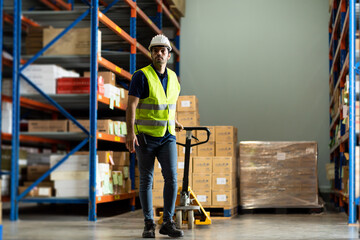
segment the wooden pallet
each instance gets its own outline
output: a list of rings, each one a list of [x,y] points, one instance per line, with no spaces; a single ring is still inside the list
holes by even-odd
[[[206,212],[210,212],[210,215],[211,219],[230,219],[237,215],[238,213],[238,206],[231,206],[233,207],[225,206],[213,206],[209,207],[204,207],[204,208]]]

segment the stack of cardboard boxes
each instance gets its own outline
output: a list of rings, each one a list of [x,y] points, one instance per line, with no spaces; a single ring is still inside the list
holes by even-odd
[[[19,193],[21,193],[27,189],[31,185],[40,177],[50,169],[50,164],[51,154],[44,154],[46,153],[38,154],[32,153],[27,155],[27,163],[26,180],[23,185],[24,186],[19,186]],[[46,177],[41,183],[32,189],[26,196],[39,197],[49,197],[54,196],[54,183],[50,180],[50,176]]]
[[[28,132],[82,132],[82,130],[75,125],[72,121],[66,120],[28,120]],[[110,119],[104,119],[102,120],[97,120],[97,132],[104,133],[117,136],[122,136],[127,134],[126,122],[120,121],[114,121]],[[89,130],[90,126],[90,120],[78,120],[78,122],[88,130]]]

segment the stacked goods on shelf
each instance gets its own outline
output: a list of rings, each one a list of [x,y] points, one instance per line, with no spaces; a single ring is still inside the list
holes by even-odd
[[[28,123],[28,132],[68,132],[68,130],[69,120],[29,120]]]
[[[2,103],[1,110],[1,129],[2,133],[9,133],[9,135],[12,131],[12,103],[3,101]]]
[[[272,208],[295,207],[299,208],[308,207],[319,207],[318,196],[317,167],[317,142],[240,142],[240,203],[244,209],[257,208]]]
[[[131,181],[129,177],[129,154],[125,152],[97,151],[97,163],[96,196],[115,195],[132,191],[131,190]],[[51,174],[51,178],[54,182],[57,197],[88,197],[89,193],[89,152],[79,152],[71,156],[52,173]],[[51,155],[51,166],[53,166],[62,159],[65,155]]]
[[[27,157],[27,165],[26,180],[23,186],[19,186],[19,193],[22,193],[24,191],[40,177],[50,169],[51,165],[51,154],[41,153],[43,154],[29,153]],[[49,176],[43,180],[40,184],[36,186],[29,192],[27,196],[36,197],[50,197],[54,195],[54,184]]]
[[[81,77],[73,78],[68,77],[64,78],[58,78],[57,80],[57,84],[56,93],[59,94],[89,94],[90,92],[90,78],[88,77]],[[102,77],[98,77],[97,89],[99,94],[104,95],[104,80]]]
[[[215,144],[216,148],[215,153],[215,157],[213,157],[213,161],[212,188],[212,206],[221,206],[230,207],[237,206],[238,202],[237,200],[236,175],[236,159],[237,133],[237,129],[233,126],[215,126]]]
[[[48,94],[56,94],[56,79],[64,77],[79,77],[79,74],[73,71],[68,71],[63,68],[53,64],[32,64],[23,70],[23,74],[28,78],[38,87],[43,91]],[[38,93],[35,89],[22,79],[20,82],[20,94],[36,94]],[[3,84],[3,89],[8,89],[11,91],[7,91],[7,95],[12,95],[12,83],[11,79],[4,79]]]
[[[170,10],[174,16],[178,19],[185,16],[185,0],[166,0],[170,8]]]
[[[62,55],[90,55],[90,28],[73,28],[68,32],[53,45],[43,54],[48,56],[53,55],[57,56]],[[49,27],[43,29],[43,48],[59,34],[65,29],[61,28],[55,28]],[[98,52],[101,53],[101,31],[98,31]]]
[[[28,29],[28,31],[27,35],[25,39],[25,51],[27,55],[33,55],[39,52],[43,47],[43,27],[35,27],[31,26]]]
[[[197,97],[192,95],[193,96],[179,96],[177,103],[177,120],[185,127],[192,127],[199,126],[200,124],[200,117]],[[177,141],[185,144],[186,140],[186,131],[182,131],[182,132],[177,133]],[[185,147],[183,147],[179,145],[178,148],[178,156],[184,156],[185,152]],[[197,151],[198,147],[196,146],[191,149],[191,156],[197,156]],[[193,132],[193,133],[196,138],[196,132]],[[192,139],[192,144],[194,141],[194,139]]]

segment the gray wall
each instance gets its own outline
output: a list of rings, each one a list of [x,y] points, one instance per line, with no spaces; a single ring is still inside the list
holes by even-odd
[[[237,127],[239,140],[283,141],[317,141],[319,145],[319,186],[322,191],[329,189],[329,181],[326,180],[325,165],[329,160],[329,111],[328,60],[328,0],[186,0],[186,16],[181,21],[181,67],[182,95],[198,95],[200,110],[200,120],[202,125],[233,125]]]

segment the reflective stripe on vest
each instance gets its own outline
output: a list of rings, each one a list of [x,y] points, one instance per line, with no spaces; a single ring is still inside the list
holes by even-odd
[[[169,69],[166,69],[168,76],[168,80],[166,94],[158,76],[150,64],[149,66],[140,69],[144,74],[148,82],[149,90],[149,96],[144,99],[140,99],[136,110],[135,121],[136,125],[135,130],[136,135],[140,132],[156,137],[163,137],[167,130],[173,135],[175,135],[175,116],[176,104],[180,91],[180,86],[176,74]]]

